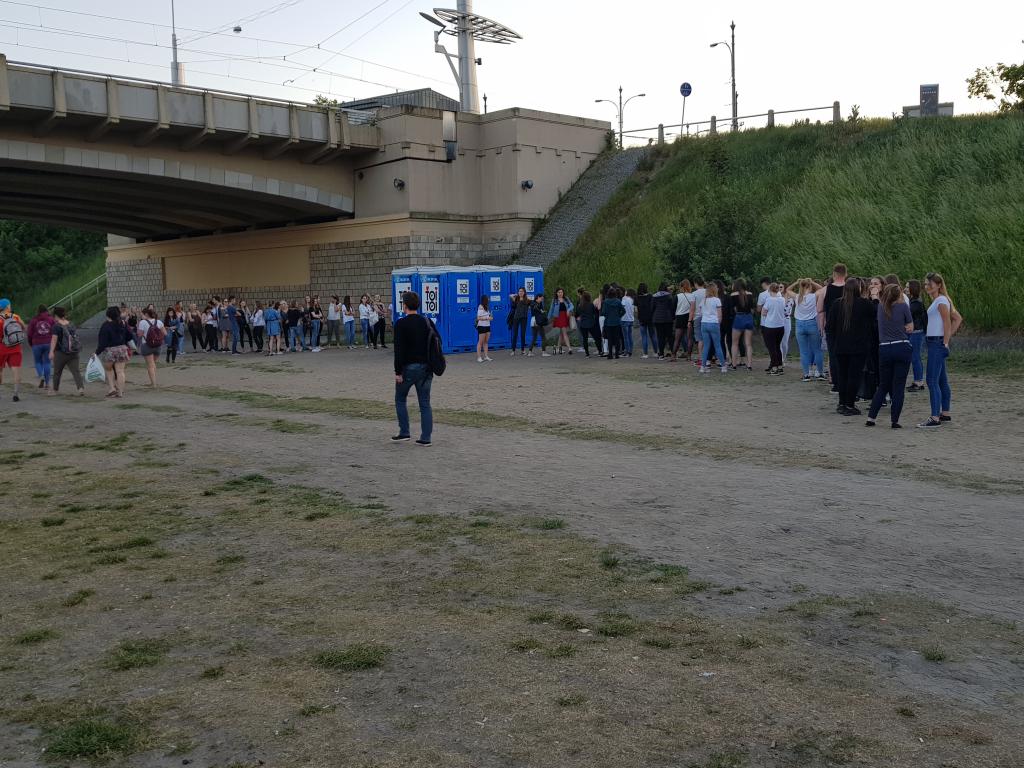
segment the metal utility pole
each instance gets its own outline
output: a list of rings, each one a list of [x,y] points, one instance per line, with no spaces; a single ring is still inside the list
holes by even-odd
[[[594,103],[611,103],[617,110],[617,116],[619,127],[619,149],[623,148],[624,114],[624,108],[632,99],[646,96],[645,93],[636,94],[623,101],[623,88],[620,84],[618,91],[618,104],[612,100],[602,99],[596,99]]]
[[[480,113],[480,105],[477,75],[477,62],[475,52],[475,45],[472,0],[458,0],[457,7],[459,15],[458,25],[459,77],[462,89],[461,98],[461,110],[465,112]]]
[[[173,86],[181,86],[183,79],[183,69],[178,60],[178,43],[176,33],[175,6],[174,0],[171,0],[172,22],[172,48],[171,81]]]
[[[730,23],[731,35],[731,44],[724,41],[713,43],[709,46],[713,48],[721,44],[729,48],[731,57],[731,76],[732,98],[732,130],[737,131],[739,126],[738,123],[738,96],[736,84],[736,68],[735,45],[735,21]]]

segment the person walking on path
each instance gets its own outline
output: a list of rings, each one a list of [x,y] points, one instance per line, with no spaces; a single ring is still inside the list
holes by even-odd
[[[120,311],[115,305],[106,310],[106,320],[100,328],[97,343],[96,354],[105,369],[108,387],[107,397],[123,397],[125,385],[125,367],[130,357],[129,344],[134,343],[133,332],[122,319]]]
[[[891,398],[890,413],[892,429],[902,428],[899,422],[904,402],[906,381],[911,363],[912,351],[909,335],[913,330],[914,325],[911,310],[904,302],[900,286],[890,284],[883,288],[877,308],[878,345],[879,355],[879,381],[870,406],[865,426],[873,426],[887,396]]]
[[[51,382],[51,375],[52,369],[50,353],[54,320],[47,307],[41,304],[37,309],[37,313],[29,323],[27,330],[28,341],[32,350],[35,369],[39,380],[39,389],[49,390]]]
[[[26,337],[25,327],[21,318],[12,311],[10,299],[0,299],[0,381],[2,381],[2,374],[5,367],[11,368],[13,377],[13,401],[18,402],[20,398],[22,355],[21,346]]]
[[[931,417],[917,426],[924,428],[933,428],[951,420],[951,393],[946,368],[946,361],[949,355],[950,340],[958,331],[963,319],[953,305],[949,297],[943,277],[939,273],[931,272],[926,277],[926,291],[932,300],[927,310],[927,325],[926,332],[927,358],[926,379],[931,409]]]
[[[410,389],[416,389],[421,422],[421,435],[415,444],[425,447],[430,446],[432,441],[432,411],[430,399],[433,373],[429,363],[429,346],[432,334],[436,332],[429,320],[420,314],[420,296],[414,292],[407,292],[402,295],[403,315],[395,324],[393,343],[395,383],[395,403],[399,429],[398,434],[391,438],[392,442],[403,442],[411,439],[407,399]]]
[[[63,370],[68,369],[73,377],[76,385],[78,396],[85,396],[84,381],[80,368],[79,354],[81,349],[81,344],[75,327],[69,320],[65,309],[59,306],[54,308],[53,313],[55,320],[51,343],[51,356],[53,363],[52,387],[50,394],[56,395],[59,391]]]
[[[146,363],[149,382],[148,386],[155,388],[157,386],[156,363],[161,348],[165,342],[166,330],[164,323],[157,318],[155,310],[148,307],[143,311],[143,318],[139,323],[139,332],[142,340],[141,351]]]

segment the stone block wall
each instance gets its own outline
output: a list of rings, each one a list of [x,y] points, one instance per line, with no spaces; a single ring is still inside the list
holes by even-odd
[[[143,307],[152,301],[161,311],[180,299],[187,307],[192,302],[202,307],[211,295],[234,295],[249,302],[285,299],[289,301],[314,294],[326,299],[333,294],[341,296],[350,295],[356,302],[361,294],[390,296],[391,271],[401,267],[486,264],[505,264],[514,259],[526,235],[495,235],[482,240],[479,234],[464,233],[453,235],[429,235],[425,234],[312,245],[309,250],[310,283],[261,287],[229,286],[211,286],[198,289],[166,291],[161,261],[157,259],[112,262],[107,265],[109,303]]]

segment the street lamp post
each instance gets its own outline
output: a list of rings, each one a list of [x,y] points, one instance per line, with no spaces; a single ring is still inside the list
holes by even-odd
[[[178,59],[178,43],[176,35],[175,5],[173,0],[171,0],[172,22],[172,52],[171,75],[172,86],[181,86],[181,68]]]
[[[735,21],[730,23],[731,35],[731,44],[727,42],[723,41],[713,43],[709,46],[713,48],[719,45],[724,45],[729,49],[731,57],[731,74],[732,96],[732,131],[738,131],[738,96],[736,86],[736,69],[735,46]]]
[[[623,149],[623,126],[624,122],[623,120],[624,108],[632,99],[646,96],[645,93],[636,94],[623,101],[623,89],[620,84],[618,91],[618,104],[611,100],[603,99],[596,99],[594,103],[609,103],[616,107],[619,126],[619,148]]]

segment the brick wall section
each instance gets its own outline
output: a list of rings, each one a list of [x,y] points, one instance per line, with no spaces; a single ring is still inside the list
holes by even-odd
[[[289,300],[316,293],[323,299],[333,294],[352,296],[354,300],[362,294],[390,296],[391,271],[402,267],[509,263],[518,252],[524,239],[513,235],[496,235],[481,243],[480,235],[467,234],[451,236],[418,235],[317,245],[310,247],[310,283],[250,288],[238,286],[212,286],[200,289],[165,291],[161,263],[155,260],[112,262],[107,265],[108,283],[108,302],[115,304],[125,303],[130,306],[144,306],[151,302],[162,310],[179,299],[187,306],[194,303],[202,307],[211,295],[234,295],[249,302],[284,299]]]

